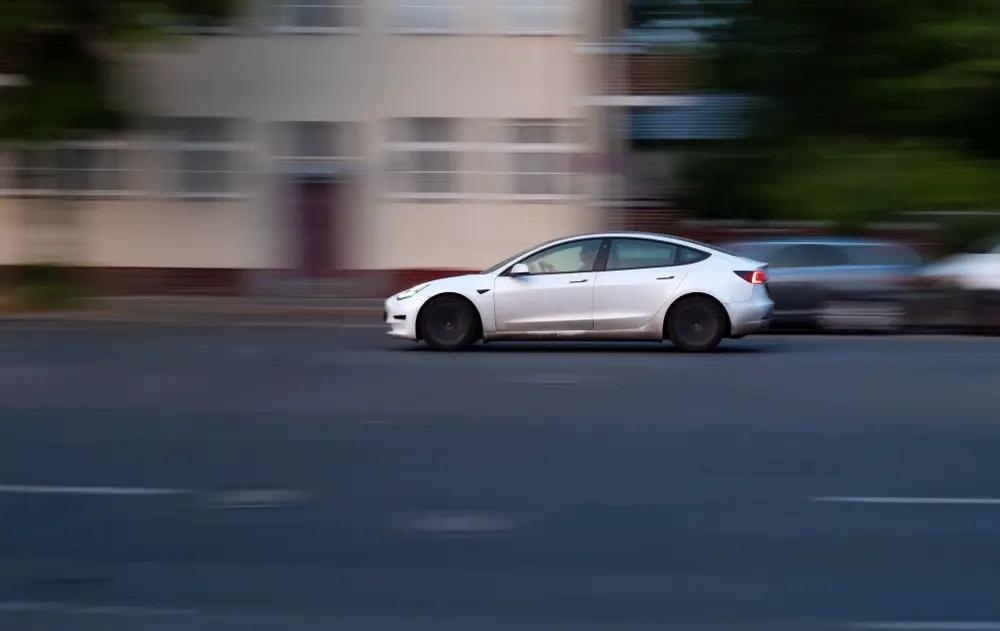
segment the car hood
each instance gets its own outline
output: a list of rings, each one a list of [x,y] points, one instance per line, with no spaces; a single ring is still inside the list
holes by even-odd
[[[473,273],[453,276],[436,279],[430,281],[429,289],[434,291],[451,290],[459,291],[465,289],[472,288],[476,289],[481,288],[492,288],[493,284],[493,280],[492,275]],[[483,283],[489,283],[484,286]]]

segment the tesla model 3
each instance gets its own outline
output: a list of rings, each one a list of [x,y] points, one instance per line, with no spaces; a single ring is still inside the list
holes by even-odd
[[[392,336],[425,342],[433,350],[464,350],[479,340],[532,339],[668,340],[683,351],[707,351],[715,348],[723,338],[736,338],[768,327],[774,306],[768,294],[766,264],[696,242],[660,234],[615,232],[574,236],[551,241],[526,250],[479,273],[439,279],[414,286],[389,298],[385,303],[385,321]]]

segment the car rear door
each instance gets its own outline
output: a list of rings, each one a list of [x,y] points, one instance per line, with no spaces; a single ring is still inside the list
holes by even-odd
[[[650,239],[634,238],[613,238],[604,269],[597,272],[594,296],[594,330],[634,330],[643,328],[667,301],[677,288],[687,272],[687,267],[676,265],[676,258],[681,249],[677,244]]]

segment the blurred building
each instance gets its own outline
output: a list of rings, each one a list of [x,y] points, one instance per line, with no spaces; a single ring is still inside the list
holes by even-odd
[[[5,152],[0,177],[0,265],[58,259],[82,266],[121,291],[195,289],[266,290],[274,283],[402,270],[479,269],[525,246],[556,236],[603,227],[606,178],[614,141],[602,109],[594,104],[606,71],[586,46],[600,39],[619,6],[595,0],[277,0],[251,3],[252,9],[224,24],[177,24],[183,36],[123,60],[122,94],[131,111],[132,131],[122,136]]]
[[[604,4],[601,36],[586,50],[594,57],[602,78],[589,102],[597,111],[594,116],[604,121],[615,159],[613,195],[607,201],[608,221],[617,228],[665,231],[690,211],[685,168],[700,155],[742,134],[742,114],[751,101],[746,95],[718,93],[706,88],[697,68],[707,49],[709,34],[723,23],[713,15],[712,6],[729,0],[691,0],[672,2],[657,0],[614,0]]]

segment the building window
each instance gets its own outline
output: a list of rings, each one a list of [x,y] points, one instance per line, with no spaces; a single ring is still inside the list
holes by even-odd
[[[283,173],[304,176],[330,177],[356,173],[360,167],[360,152],[359,124],[354,122],[312,121],[289,121],[276,123],[273,127],[274,133],[270,156],[277,161],[276,167]]]
[[[176,33],[188,35],[221,35],[238,33],[241,25],[230,17],[203,15],[182,15],[174,17],[167,26],[167,30]]]
[[[288,121],[280,124],[280,135],[275,153],[278,157],[285,158],[313,160],[336,157],[341,154],[338,123],[321,121]]]
[[[274,23],[276,30],[290,32],[320,32],[359,28],[361,21],[361,5],[359,0],[276,0],[273,5]]]
[[[389,159],[393,194],[402,197],[436,199],[454,197],[459,191],[458,165],[461,145],[458,141],[458,125],[456,119],[442,118],[410,118],[391,121],[392,141],[389,146]]]
[[[4,167],[3,184],[4,192],[9,195],[38,196],[112,196],[136,194],[140,186],[141,152],[131,143],[114,141],[65,142],[55,145],[21,148],[9,153]]]
[[[504,31],[514,34],[562,34],[572,31],[571,16],[571,2],[567,0],[507,0],[502,4]]]
[[[400,0],[396,7],[394,25],[396,29],[407,32],[448,32],[456,29],[455,14],[459,8],[456,0]]]
[[[239,186],[240,165],[245,158],[246,144],[237,141],[236,122],[230,118],[183,118],[167,119],[165,123],[167,139],[163,146],[167,150],[170,167],[170,194],[185,197],[225,197],[235,195]]]
[[[540,120],[515,120],[508,123],[509,143],[507,147],[509,168],[507,172],[510,179],[510,193],[518,197],[542,200],[563,198],[574,194],[573,159],[582,150],[579,137],[581,129],[577,124],[564,121]]]

